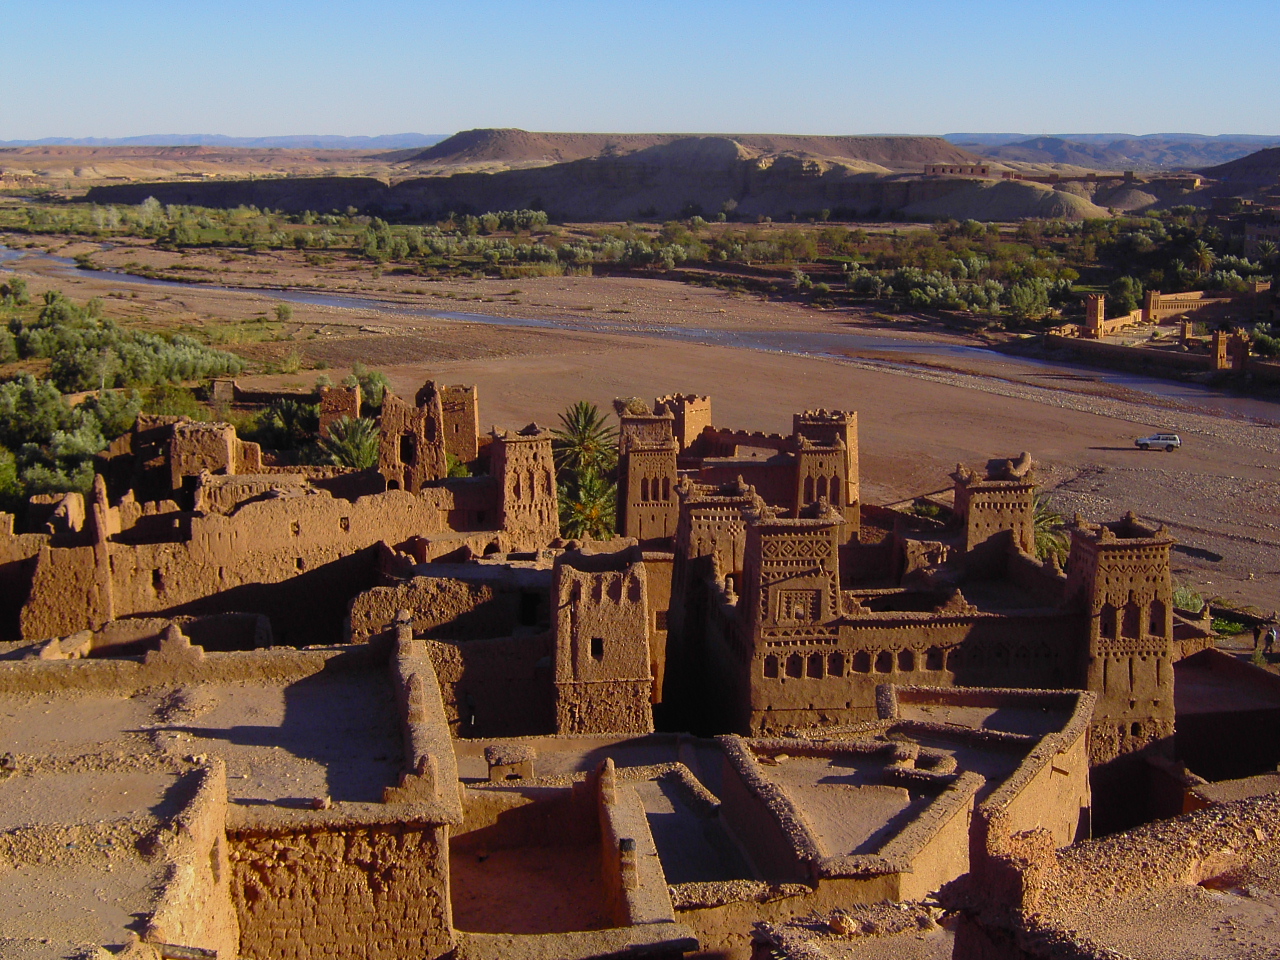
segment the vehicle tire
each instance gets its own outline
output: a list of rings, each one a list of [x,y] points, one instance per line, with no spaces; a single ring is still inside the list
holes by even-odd
[[[1141,443],[1143,444],[1139,444],[1139,448],[1144,451],[1150,450],[1149,444],[1145,443]]]
[[[1175,445],[1170,444],[1165,447],[1166,452],[1172,452],[1176,449]]]

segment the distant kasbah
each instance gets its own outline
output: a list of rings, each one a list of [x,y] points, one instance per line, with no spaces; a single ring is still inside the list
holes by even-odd
[[[1211,816],[1180,829],[1250,850],[1276,844],[1251,832],[1271,807],[1224,808],[1195,770],[1235,777],[1280,761],[1280,690],[1273,675],[1216,650],[1209,612],[1176,608],[1167,530],[1130,514],[1109,522],[1068,521],[1066,559],[1037,556],[1036,466],[1028,453],[953,471],[951,501],[918,497],[911,512],[861,502],[857,413],[822,409],[795,413],[787,436],[715,427],[709,397],[690,394],[619,402],[617,539],[563,540],[550,430],[480,431],[476,388],[425,383],[411,402],[387,394],[379,420],[378,466],[367,470],[277,464],[228,424],[147,415],[100,456],[92,493],[33,497],[23,524],[3,514],[0,697],[23,746],[0,759],[0,775],[33,785],[149,776],[177,799],[173,837],[146,848],[154,898],[135,906],[130,958],[207,958],[677,957],[696,950],[812,958],[778,924],[817,912],[838,933],[852,911],[895,900],[919,930],[940,930],[921,899],[941,895],[967,918],[953,955],[985,958],[985,944],[1036,929],[1032,915],[1088,880],[1070,858],[1076,841],[1209,805]],[[59,806],[10,858],[27,868],[79,856],[59,832],[81,815]],[[320,432],[363,411],[358,387],[320,391]],[[219,380],[209,398],[226,406],[270,400]],[[1242,708],[1214,693],[1225,683],[1245,697],[1255,738],[1241,737]],[[135,787],[130,824],[163,807]],[[1154,863],[1190,855],[1134,840]],[[26,715],[49,700],[67,720]],[[1049,957],[1033,944],[1009,957]],[[453,460],[474,476],[448,477]],[[1114,862],[1129,862],[1123,833]]]

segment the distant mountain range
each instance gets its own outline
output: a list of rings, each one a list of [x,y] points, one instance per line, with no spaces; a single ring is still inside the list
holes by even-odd
[[[307,135],[264,137],[234,137],[212,134],[184,134],[154,135],[120,138],[47,138],[36,140],[0,141],[0,147],[22,147],[60,145],[81,146],[205,146],[266,149],[274,148],[354,150],[386,150],[429,147],[448,138],[447,134],[429,134],[405,133],[365,137],[361,136]]]
[[[943,138],[960,147],[994,160],[1039,163],[1058,163],[1092,168],[1157,170],[1196,169],[1229,162],[1261,149],[1280,145],[1280,136],[1229,134],[1215,136],[1175,133],[1154,134],[1138,136],[1126,134],[1070,134],[1035,136],[1008,133],[952,133]]]

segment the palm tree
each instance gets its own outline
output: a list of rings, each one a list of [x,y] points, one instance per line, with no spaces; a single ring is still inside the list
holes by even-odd
[[[561,485],[558,491],[561,535],[573,539],[609,539],[614,535],[616,524],[616,485],[592,471],[588,470],[579,476],[576,483]]]
[[[1216,260],[1216,256],[1212,248],[1203,240],[1198,240],[1189,248],[1188,259],[1188,264],[1197,270],[1198,275],[1202,276],[1209,272]]]
[[[1069,551],[1069,540],[1065,531],[1065,522],[1062,516],[1050,507],[1047,493],[1040,493],[1036,498],[1033,519],[1033,531],[1036,557],[1043,561],[1055,556],[1060,563],[1066,559]]]
[[[560,415],[562,429],[553,430],[552,446],[554,461],[563,481],[576,477],[580,482],[589,472],[603,478],[617,465],[617,430],[609,424],[596,405],[579,400]]]
[[[329,436],[321,439],[320,446],[334,464],[361,470],[374,467],[378,461],[380,435],[376,421],[365,418],[352,419],[345,416],[329,425]]]
[[[1257,244],[1255,252],[1259,259],[1264,263],[1270,263],[1276,259],[1277,254],[1280,250],[1275,242],[1268,240],[1263,240]]]

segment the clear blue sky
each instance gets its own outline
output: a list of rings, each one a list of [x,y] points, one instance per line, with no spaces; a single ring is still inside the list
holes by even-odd
[[[440,133],[491,125],[565,131],[864,133],[1027,132],[1175,132],[1280,134],[1280,3],[1275,0],[1060,0],[1056,2],[985,0],[828,0],[567,2],[527,0],[288,2],[284,0],[0,0],[0,139],[190,133],[234,135]]]

